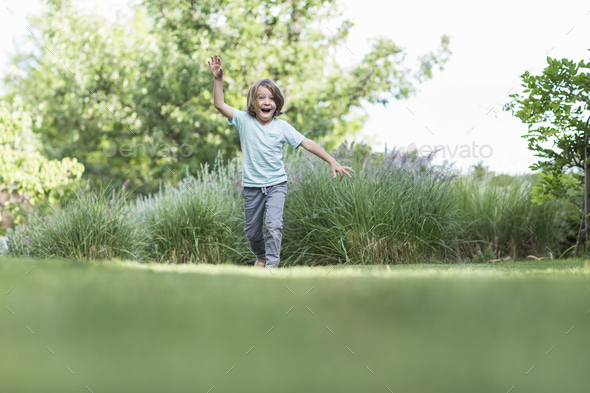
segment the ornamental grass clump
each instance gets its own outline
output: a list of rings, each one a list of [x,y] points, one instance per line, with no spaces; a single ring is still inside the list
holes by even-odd
[[[296,156],[289,165],[289,189],[284,216],[285,225],[284,238],[284,264],[289,265],[306,264],[315,265],[336,263],[353,264],[389,264],[412,263],[424,261],[443,261],[454,255],[454,241],[462,231],[449,185],[455,174],[451,174],[449,168],[431,166],[433,154],[423,157],[394,150],[383,154],[373,154],[362,162],[354,155],[354,142],[349,146],[342,144],[333,156],[341,165],[353,167],[354,171],[352,178],[334,179],[328,165],[317,157],[305,151]]]
[[[241,175],[238,156],[225,166],[219,154],[211,171],[208,164],[202,165],[196,178],[188,174],[177,186],[165,186],[156,194],[138,198],[136,207],[143,226],[148,233],[150,258],[159,262],[174,263],[230,263],[243,264],[251,256],[243,228],[243,208],[240,191]]]
[[[132,204],[128,202],[125,190],[126,182],[120,190],[113,188],[85,192],[88,181],[85,187],[66,203],[62,209],[53,211],[52,215],[44,217],[36,212],[29,216],[26,222],[7,232],[7,242],[8,250],[11,255],[25,255],[49,258],[54,257],[77,259],[110,259],[117,258],[142,260],[145,256],[144,252],[146,244],[145,233],[135,220]]]
[[[537,181],[537,175],[529,174],[516,176],[496,175],[492,172],[483,171],[461,177],[453,182],[453,188],[457,201],[459,211],[464,221],[468,224],[458,240],[456,249],[459,260],[467,259],[471,260],[482,254],[488,255],[482,261],[510,256],[512,260],[523,259],[530,255],[539,256],[550,256],[551,252],[556,259],[568,246],[567,238],[575,238],[576,221],[571,218],[577,213],[575,207],[566,199],[552,199],[540,205],[532,201],[532,189]]]

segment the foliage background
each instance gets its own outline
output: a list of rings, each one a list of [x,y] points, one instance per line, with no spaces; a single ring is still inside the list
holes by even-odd
[[[367,117],[360,105],[362,100],[385,105],[392,99],[405,98],[416,92],[418,84],[432,77],[435,67],[441,68],[451,55],[448,36],[442,36],[440,48],[421,57],[418,65],[412,68],[405,64],[405,51],[388,38],[380,37],[373,40],[370,51],[355,67],[343,69],[336,64],[332,55],[335,47],[344,43],[353,24],[347,19],[336,29],[326,30],[323,23],[341,15],[335,2],[314,0],[303,5],[289,1],[268,2],[257,0],[234,2],[200,1],[142,1],[135,9],[132,18],[121,16],[115,22],[82,12],[71,0],[48,0],[49,12],[31,19],[33,51],[21,50],[12,58],[12,66],[3,81],[7,95],[2,99],[10,102],[20,99],[36,121],[33,130],[42,136],[44,156],[51,158],[75,157],[85,166],[85,178],[120,185],[129,178],[131,191],[144,194],[157,191],[160,179],[176,184],[186,170],[194,176],[202,163],[213,163],[218,152],[227,158],[239,151],[239,135],[213,107],[211,89],[214,82],[205,60],[215,53],[221,55],[226,73],[224,90],[226,103],[237,108],[244,108],[248,87],[259,78],[271,78],[279,84],[287,97],[284,118],[306,137],[322,143],[327,151],[358,135]],[[119,151],[123,144],[165,147],[152,157],[140,147],[127,158]],[[186,158],[180,154],[179,147],[184,144],[192,146],[192,154]]]

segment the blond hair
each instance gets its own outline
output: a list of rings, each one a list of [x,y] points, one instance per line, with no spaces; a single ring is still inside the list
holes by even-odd
[[[262,79],[255,82],[249,89],[247,99],[246,110],[250,115],[254,117],[256,116],[257,102],[256,96],[258,87],[263,86],[269,89],[273,96],[276,107],[275,111],[274,116],[278,116],[283,113],[281,110],[284,104],[285,100],[284,96],[280,89],[275,82],[269,79]]]

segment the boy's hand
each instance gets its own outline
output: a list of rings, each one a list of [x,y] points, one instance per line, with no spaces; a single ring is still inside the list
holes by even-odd
[[[340,181],[342,180],[343,174],[346,174],[351,179],[351,175],[345,170],[349,170],[353,172],[352,168],[346,166],[344,167],[335,161],[331,163],[331,167],[333,174],[333,178],[336,178],[336,173],[340,174]]]
[[[210,65],[210,70],[212,73],[215,79],[221,79],[223,75],[223,70],[221,64],[221,60],[217,54],[215,54],[215,59],[212,55],[211,58],[211,62],[208,61],[209,67]]]

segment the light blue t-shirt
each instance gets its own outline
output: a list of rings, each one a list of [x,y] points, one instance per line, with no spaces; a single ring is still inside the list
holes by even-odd
[[[262,126],[255,117],[244,111],[233,109],[233,119],[228,121],[229,125],[234,125],[239,131],[242,153],[243,168],[242,173],[242,187],[267,187],[287,181],[287,177],[282,159],[282,147],[285,142],[297,149],[305,137],[286,121],[274,117],[268,125]]]

